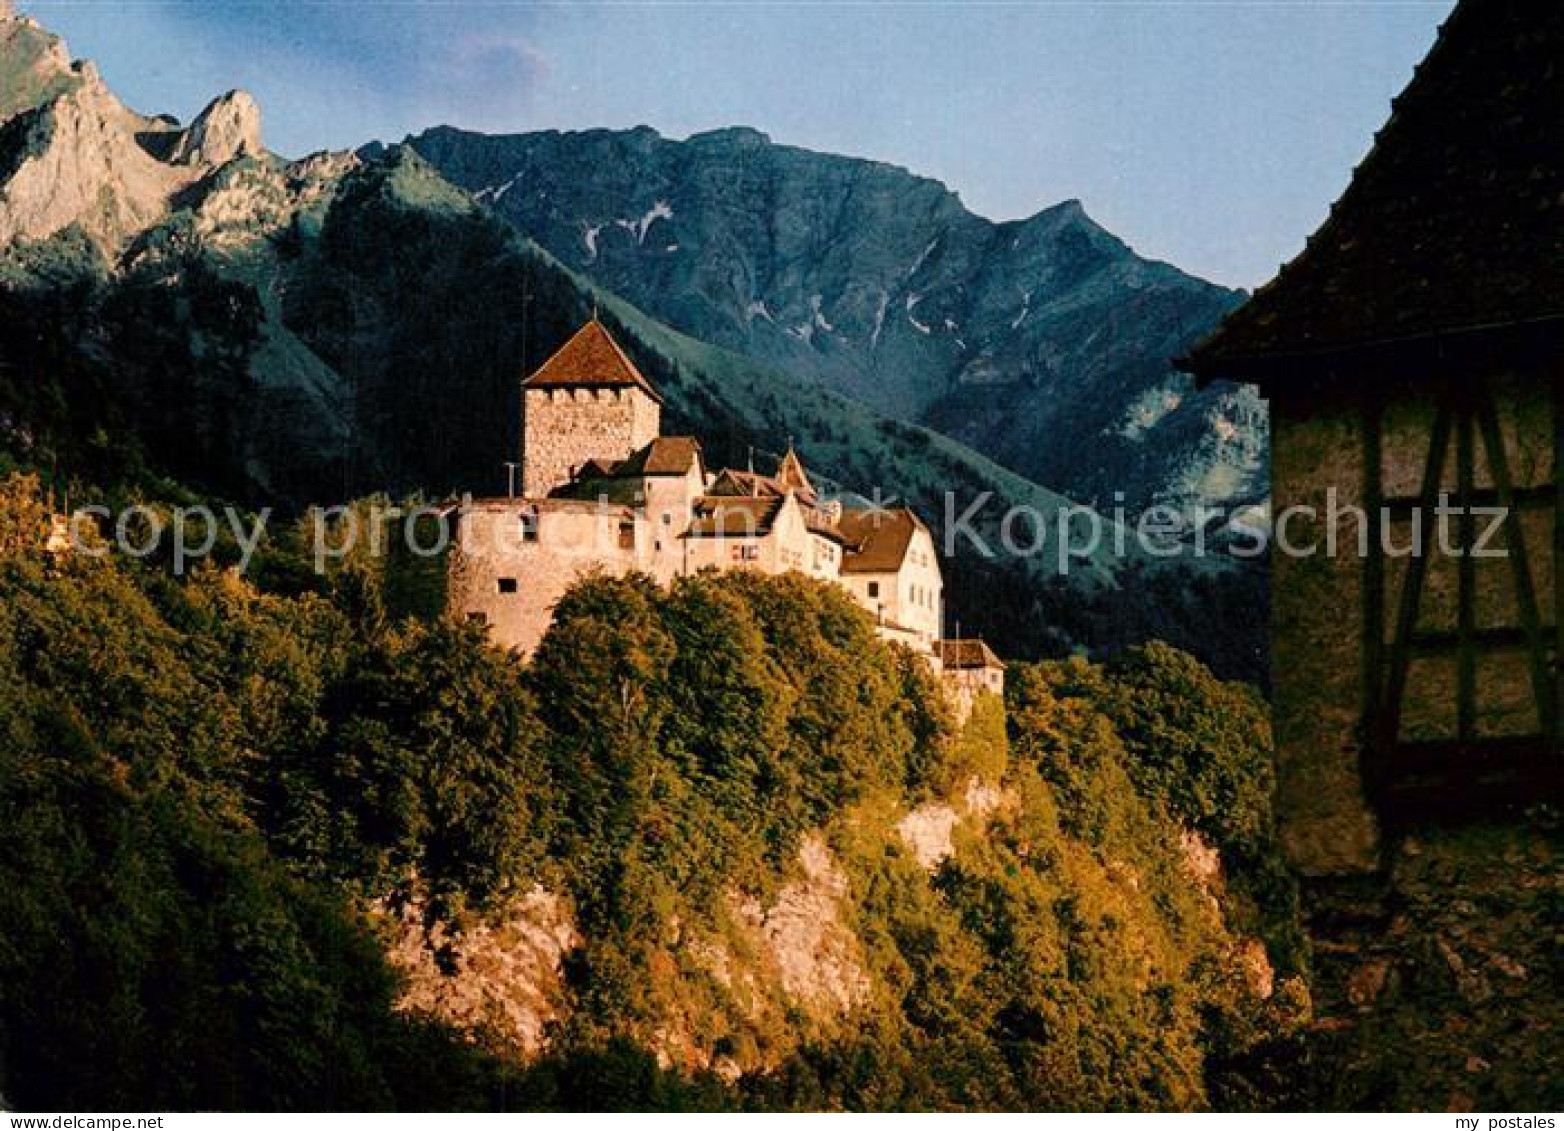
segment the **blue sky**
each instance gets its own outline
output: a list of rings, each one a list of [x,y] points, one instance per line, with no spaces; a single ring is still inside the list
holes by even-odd
[[[137,109],[189,118],[214,95],[234,86],[250,90],[262,104],[267,144],[286,154],[392,139],[440,122],[493,131],[649,124],[671,137],[736,123],[757,127],[781,142],[891,161],[947,182],[973,210],[996,219],[1020,217],[1072,196],[1139,251],[1232,286],[1257,286],[1298,249],[1342,189],[1452,5],[1451,0],[1268,2],[811,3],[640,3],[549,5],[488,0],[19,0],[18,6],[66,36],[74,54],[96,59],[109,83]]]

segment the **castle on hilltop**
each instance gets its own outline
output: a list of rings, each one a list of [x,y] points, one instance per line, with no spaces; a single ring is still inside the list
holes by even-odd
[[[453,614],[487,625],[493,641],[527,656],[537,647],[552,620],[553,608],[571,584],[590,571],[619,576],[640,571],[663,583],[705,569],[746,569],[778,574],[793,571],[839,584],[874,617],[880,636],[906,645],[970,690],[1001,690],[1003,665],[980,641],[943,641],[943,582],[935,542],[927,526],[907,507],[850,508],[819,493],[792,444],[772,474],[707,468],[700,444],[694,437],[661,435],[662,398],[596,317],[522,383],[521,494],[465,503],[449,566],[448,597]]]

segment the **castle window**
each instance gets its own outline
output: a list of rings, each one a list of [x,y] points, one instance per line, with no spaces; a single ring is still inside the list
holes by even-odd
[[[670,526],[672,522],[672,516],[671,512],[662,512],[661,521],[664,526]]]
[[[618,544],[620,549],[635,549],[635,527],[633,521],[622,521],[619,526],[618,537]]]
[[[501,577],[497,582],[498,592],[502,594],[514,594],[518,592],[518,584],[517,579]]]
[[[872,581],[867,584],[867,594],[870,599],[877,599],[880,595],[880,586],[878,582]]]
[[[520,516],[520,525],[522,541],[529,543],[538,541],[538,534],[537,515],[533,512],[523,512]]]

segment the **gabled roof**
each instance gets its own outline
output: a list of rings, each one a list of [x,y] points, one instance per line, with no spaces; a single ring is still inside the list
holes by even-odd
[[[523,383],[524,389],[636,387],[661,404],[662,398],[595,316],[571,337],[563,346]]]
[[[742,496],[746,495],[759,497],[783,495],[791,491],[806,505],[812,506],[818,503],[818,495],[800,459],[790,443],[787,453],[782,457],[774,474],[766,475],[747,470],[725,469],[720,470],[707,493],[714,495]]]
[[[948,670],[972,670],[988,668],[1003,670],[1006,666],[982,639],[952,639],[936,641],[937,653],[944,668]]]
[[[815,497],[815,490],[800,459],[790,442],[787,451],[780,462],[773,478],[784,487],[811,498]]]
[[[692,436],[665,436],[657,438],[625,460],[613,466],[611,474],[617,477],[685,476],[693,468],[704,466],[700,443]]]
[[[805,505],[802,509],[806,527],[809,532],[825,538],[845,547],[850,545],[849,539],[841,529],[836,518],[829,512],[817,506]]]
[[[785,488],[774,478],[747,471],[732,469],[721,469],[716,475],[706,494],[711,496],[734,497],[779,497],[786,493]]]
[[[1347,351],[1394,344],[1389,348],[1548,326],[1564,317],[1564,5],[1504,0],[1462,0],[1406,90],[1393,104],[1393,113],[1328,219],[1298,256],[1180,364],[1203,376],[1252,380]]]
[[[774,522],[786,501],[785,497],[706,496],[697,501],[695,518],[682,537],[763,537],[770,533]]]
[[[627,505],[641,505],[644,501],[643,479],[667,476],[684,476],[693,468],[704,468],[699,443],[693,437],[658,437],[625,460],[616,461],[594,458],[579,467],[571,481],[556,488],[550,495],[561,498],[590,499],[604,498]]]
[[[842,573],[894,573],[902,568],[916,532],[925,528],[914,512],[906,508],[844,510],[838,524],[849,548],[843,559]]]

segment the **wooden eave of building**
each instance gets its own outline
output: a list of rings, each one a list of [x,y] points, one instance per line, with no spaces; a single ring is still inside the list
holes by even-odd
[[[1500,364],[1534,350],[1558,348],[1564,328],[1564,6],[1527,4],[1516,0],[1463,0],[1448,20],[1331,214],[1294,260],[1177,363],[1203,380],[1229,379],[1279,385],[1287,381],[1359,376],[1386,367],[1416,380],[1419,366],[1456,368],[1477,360]]]
[[[1221,380],[1258,384],[1269,389],[1293,385],[1315,387],[1358,381],[1369,374],[1382,384],[1419,383],[1505,369],[1530,370],[1550,366],[1564,348],[1564,313],[1540,317],[1441,330],[1432,333],[1376,339],[1296,351],[1248,355],[1197,357],[1192,354],[1174,360],[1177,367],[1196,376],[1199,385]]]

